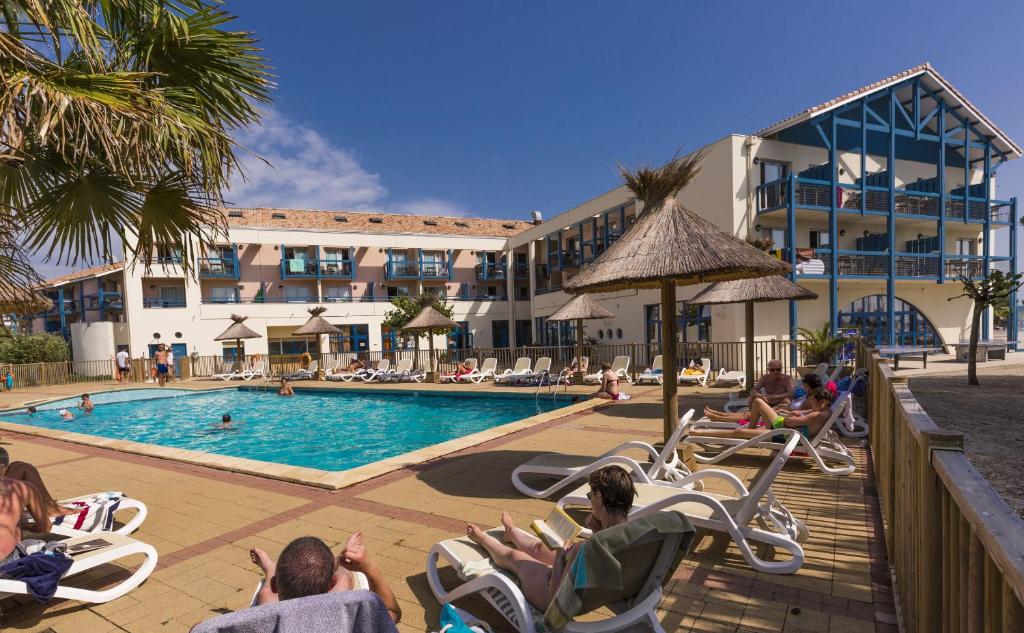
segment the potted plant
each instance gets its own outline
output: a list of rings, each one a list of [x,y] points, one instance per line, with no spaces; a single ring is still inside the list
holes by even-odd
[[[801,376],[813,372],[817,365],[821,363],[833,364],[834,359],[840,354],[846,341],[841,337],[833,334],[828,322],[818,329],[799,328],[799,333],[802,338],[794,341],[794,345],[802,352],[804,364],[797,368]]]

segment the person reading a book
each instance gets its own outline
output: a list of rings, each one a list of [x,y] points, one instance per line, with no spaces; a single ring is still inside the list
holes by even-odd
[[[362,532],[354,532],[347,540],[341,554],[335,557],[325,543],[319,538],[308,536],[295,539],[284,548],[276,562],[261,549],[254,546],[250,551],[250,559],[264,572],[264,580],[256,596],[255,605],[261,605],[286,600],[335,592],[349,591],[356,589],[354,572],[364,573],[371,591],[378,595],[394,621],[398,622],[401,617],[401,608],[381,572],[365,547]]]
[[[549,548],[545,541],[516,526],[508,512],[504,512],[501,519],[505,530],[501,542],[474,524],[467,524],[467,536],[486,550],[496,566],[516,575],[520,581],[524,596],[537,610],[545,611],[556,593],[564,574],[568,570],[578,551],[578,545],[566,542],[579,534],[579,526],[555,549]],[[608,466],[590,474],[588,481],[591,490],[587,495],[591,503],[591,512],[586,521],[587,527],[596,532],[625,522],[637,493],[632,480],[626,470],[617,466]]]

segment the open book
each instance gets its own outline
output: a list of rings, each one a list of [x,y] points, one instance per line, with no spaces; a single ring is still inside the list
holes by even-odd
[[[534,520],[531,524],[531,528],[548,548],[553,550],[563,547],[581,533],[583,528],[578,524],[563,510],[555,506],[546,520],[540,519]]]

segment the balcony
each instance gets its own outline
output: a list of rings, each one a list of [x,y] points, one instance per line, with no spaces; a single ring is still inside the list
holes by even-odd
[[[240,277],[240,268],[238,260],[234,257],[209,257],[198,259],[198,270],[200,278],[221,279],[231,279],[238,280]]]
[[[451,276],[451,263],[443,261],[423,261],[420,265],[421,280],[448,280]]]
[[[320,278],[335,279],[354,279],[356,267],[354,261],[350,259],[345,259],[331,258],[329,259],[322,259],[317,261],[317,267]]]
[[[890,258],[888,253],[865,251],[838,250],[836,276],[850,278],[887,278],[890,274]],[[940,253],[914,253],[898,252],[894,259],[895,267],[893,273],[896,278],[907,279],[938,280],[942,266]],[[953,255],[947,254],[945,260],[944,280],[957,280],[962,274],[972,278],[981,278],[984,274],[984,257],[975,255]],[[806,273],[806,267],[798,267],[797,276],[805,278],[816,278],[829,277],[832,273],[831,250],[818,249],[814,257],[821,260],[824,265],[823,274]],[[998,268],[1011,260],[1007,257],[989,257],[990,269]]]
[[[416,280],[420,279],[420,272],[418,263],[401,260],[389,260],[385,265],[385,278],[388,280]]]
[[[167,298],[155,297],[149,297],[147,298],[143,298],[143,308],[182,308],[186,307],[186,300],[182,297]]]
[[[525,263],[518,263],[513,266],[513,275],[515,280],[529,280],[529,264]]]
[[[490,263],[476,264],[475,269],[476,278],[478,281],[497,280],[505,280],[507,276],[505,264],[500,263]]]
[[[115,310],[123,310],[124,308],[122,296],[120,292],[114,291],[103,291],[105,292],[83,296],[84,310],[98,310],[102,311]]]
[[[282,257],[281,262],[281,279],[313,279],[317,278],[319,269],[318,262],[315,258],[292,258]]]

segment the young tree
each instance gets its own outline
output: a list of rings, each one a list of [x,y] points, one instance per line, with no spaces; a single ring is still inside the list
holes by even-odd
[[[431,306],[444,316],[450,319],[453,317],[454,307],[448,304],[445,298],[430,292],[426,292],[418,297],[405,296],[393,297],[390,301],[394,308],[385,314],[384,326],[397,330],[401,329],[421,312],[424,307]],[[430,334],[445,334],[446,330],[431,331]]]
[[[976,356],[982,314],[986,308],[1007,300],[1011,294],[1023,284],[1024,274],[1019,273],[1011,275],[994,269],[986,277],[979,279],[972,279],[961,272],[959,279],[963,286],[964,292],[960,295],[947,299],[951,301],[963,297],[970,298],[973,302],[968,365],[968,385],[980,385],[977,377]]]

